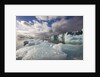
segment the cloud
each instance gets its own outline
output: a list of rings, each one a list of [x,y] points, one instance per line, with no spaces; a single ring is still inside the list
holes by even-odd
[[[34,28],[38,34],[39,33],[49,32],[51,29],[52,28],[48,27],[48,23],[46,22],[44,22],[40,23],[36,21],[34,24]]]
[[[39,20],[48,20],[48,16],[37,16],[35,17]]]
[[[20,35],[22,36],[22,35],[25,35],[26,36],[27,35],[27,36],[32,36],[33,37],[34,36],[35,38],[40,38],[42,39],[49,36],[51,36],[52,33],[50,33],[51,32],[51,27],[48,27],[48,23],[46,22],[39,23],[38,21],[35,20],[33,20],[33,23],[32,22],[26,22],[26,21],[17,21],[17,23],[16,23],[16,31],[17,31],[17,36]],[[31,23],[31,24],[30,23]],[[34,23],[34,24],[33,24]]]
[[[77,16],[70,19],[67,19],[67,20],[64,18],[63,18],[59,21],[57,21],[52,24],[52,28],[53,32],[57,33],[61,33],[73,31],[81,30],[83,27],[83,18],[79,16],[77,17]]]
[[[52,20],[58,18],[60,16],[37,16],[35,17],[39,20]]]
[[[74,17],[70,19],[66,19],[65,16],[41,16],[39,17],[38,15],[39,18],[44,19],[48,19],[49,20],[57,18],[61,18],[62,19],[58,21],[58,20],[51,25],[51,27],[48,26],[48,22],[44,21],[42,22],[36,21],[38,20],[28,21],[30,22],[22,21],[17,21],[16,24],[16,28],[17,32],[21,32],[19,33],[23,34],[27,33],[27,35],[34,35],[34,37],[39,38],[45,38],[51,36],[55,34],[58,34],[63,33],[69,31],[76,31],[82,29],[83,25],[83,21],[82,17]]]
[[[33,20],[33,23],[32,22],[26,22],[26,21],[18,21],[16,22],[16,28],[20,30],[26,30],[26,31],[36,31],[38,34],[39,32],[49,32],[49,30],[52,28],[48,27],[48,23],[47,22],[42,22],[42,23],[40,23],[37,21],[36,20]],[[34,23],[34,24],[33,24]]]
[[[32,28],[30,24],[31,23],[29,23],[25,21],[16,21],[16,26],[17,30],[18,30],[31,31],[32,29]]]

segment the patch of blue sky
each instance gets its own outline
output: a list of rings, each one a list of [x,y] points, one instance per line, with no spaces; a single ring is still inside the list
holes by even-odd
[[[28,21],[36,20],[35,16],[16,16],[16,20],[21,21],[25,21],[30,22]]]

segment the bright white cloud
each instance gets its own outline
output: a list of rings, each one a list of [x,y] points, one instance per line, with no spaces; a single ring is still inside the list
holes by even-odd
[[[39,33],[49,32],[51,29],[52,28],[48,27],[48,23],[46,22],[38,23],[40,22],[34,21],[35,22],[34,25],[33,25],[36,32]]]
[[[27,22],[25,21],[17,21],[16,24],[17,30],[20,30],[31,31],[32,29],[31,25]]]
[[[48,23],[47,22],[42,22],[42,23],[40,23],[37,21],[36,20],[33,20],[33,23],[32,22],[26,22],[26,21],[17,21],[16,30],[17,31],[17,35],[25,35],[26,36],[27,33],[27,36],[35,37],[36,38],[44,39],[45,37],[51,36],[52,33],[49,32],[51,31],[51,27],[48,27]],[[31,23],[31,24],[30,24]],[[33,24],[34,23],[34,24]]]
[[[58,18],[60,16],[48,16],[48,20],[50,20]]]
[[[35,17],[39,20],[48,20],[48,16],[37,16]]]
[[[58,18],[60,16],[37,16],[35,17],[39,20],[50,20]]]
[[[48,27],[48,23],[46,22],[39,23],[38,21],[35,20],[33,20],[33,23],[32,22],[26,22],[26,21],[17,21],[16,26],[17,29],[19,29],[19,30],[26,30],[27,31],[28,30],[28,31],[33,31],[39,33],[39,32],[49,32],[49,30],[52,28]],[[30,23],[31,23],[31,24]],[[34,23],[34,24],[33,24]]]

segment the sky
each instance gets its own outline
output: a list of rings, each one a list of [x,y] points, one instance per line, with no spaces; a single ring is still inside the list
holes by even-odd
[[[16,30],[18,31],[22,31],[31,32],[36,35],[41,36],[49,36],[54,34],[58,34],[68,32],[77,31],[83,29],[83,16],[16,16]]]
[[[39,20],[35,17],[37,16],[16,16],[16,20],[21,21],[27,21],[27,22],[31,21],[31,23],[34,19],[35,20],[41,23],[45,21],[48,22],[48,26],[51,27],[52,23],[56,22],[57,21],[61,20],[61,18],[59,17],[55,19],[47,20],[41,20],[43,19]],[[65,16],[64,15],[65,19],[70,19],[74,17],[75,16]]]

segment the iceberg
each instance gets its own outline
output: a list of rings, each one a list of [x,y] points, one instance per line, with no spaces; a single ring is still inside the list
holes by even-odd
[[[44,43],[39,44],[34,46],[34,45],[26,47],[21,48],[18,50],[16,52],[17,59],[28,60],[65,60],[67,56],[67,54],[61,51],[57,50],[53,48],[53,44],[49,43],[46,41],[42,42]]]

